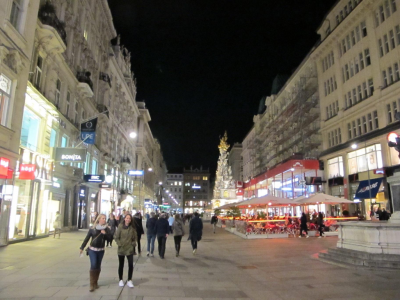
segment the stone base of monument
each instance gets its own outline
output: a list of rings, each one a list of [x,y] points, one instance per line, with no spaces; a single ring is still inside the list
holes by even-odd
[[[327,253],[320,253],[319,257],[324,260],[333,262],[367,267],[400,269],[400,224],[384,221],[378,222],[344,222],[339,225],[337,249],[329,249]]]

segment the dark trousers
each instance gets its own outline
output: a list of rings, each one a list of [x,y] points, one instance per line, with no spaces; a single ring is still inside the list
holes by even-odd
[[[94,251],[90,249],[89,248],[88,252],[90,260],[90,269],[93,270],[100,270],[101,268],[101,264],[104,254],[104,250],[102,251]]]
[[[169,233],[171,233],[172,235],[173,231],[172,226],[169,226]]]
[[[191,243],[193,250],[197,249],[197,236],[191,236]]]
[[[119,266],[118,270],[119,280],[122,280],[123,278],[123,273],[125,256],[121,255],[118,255],[119,261]],[[128,261],[128,280],[130,280],[132,279],[133,269],[133,254],[126,256]]]
[[[110,246],[108,245],[112,246],[113,239],[113,235],[110,235],[112,236],[108,238],[107,241],[107,246]]]
[[[179,254],[180,250],[181,243],[182,237],[183,236],[174,236],[174,240],[176,252]]]
[[[308,235],[308,231],[307,226],[301,226],[300,229],[300,237],[302,235],[302,231],[304,231],[306,235]]]
[[[320,225],[319,228],[319,232],[320,236],[323,236],[324,227],[326,227],[324,225]]]
[[[164,258],[165,253],[166,243],[167,237],[165,236],[158,237],[160,236],[157,237],[158,243],[158,249],[160,257]]]

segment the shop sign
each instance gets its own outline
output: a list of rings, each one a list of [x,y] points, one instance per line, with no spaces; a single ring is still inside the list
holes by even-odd
[[[241,196],[243,195],[243,188],[238,188],[236,191],[236,195]]]
[[[82,148],[70,148],[56,147],[55,150],[55,161],[58,162],[75,162],[77,163],[82,162],[86,162],[86,149]]]
[[[192,189],[201,189],[201,187],[196,185],[195,183],[192,187]]]
[[[21,164],[20,166],[20,170],[19,179],[24,180],[34,180],[35,178],[36,165],[34,164]]]
[[[376,169],[372,172],[375,174],[385,174],[385,170],[383,169]]]
[[[373,179],[361,181],[358,188],[354,198],[361,199],[366,199],[375,198],[381,185],[383,178],[376,178],[378,179]]]
[[[91,120],[86,121],[88,122],[81,123],[81,138],[84,143],[89,144],[93,144],[95,143],[96,131],[97,122],[98,118],[95,118]]]
[[[7,176],[8,172],[9,164],[10,164],[10,160],[6,158],[2,157],[0,157],[0,175],[5,176]]]
[[[86,188],[85,187],[81,187],[79,190],[79,195],[81,199],[85,197],[86,193]]]
[[[84,181],[87,182],[101,183],[102,182],[105,180],[105,175],[84,175]]]
[[[99,187],[102,188],[111,188],[111,184],[99,184]]]
[[[144,174],[144,170],[128,170],[128,173],[127,174],[131,176],[143,176]]]

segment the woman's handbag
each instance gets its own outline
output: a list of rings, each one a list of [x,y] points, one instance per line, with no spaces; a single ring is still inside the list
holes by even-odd
[[[89,254],[89,252],[88,251],[90,246],[92,246],[92,244],[101,234],[101,233],[93,239],[92,240],[89,246],[85,249],[87,257]]]

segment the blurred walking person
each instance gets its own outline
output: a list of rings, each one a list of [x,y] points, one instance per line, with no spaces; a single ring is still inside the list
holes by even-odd
[[[167,220],[166,219],[166,214],[162,213],[156,223],[155,228],[156,233],[158,242],[158,247],[159,255],[163,260],[165,255],[166,241],[168,236],[169,230],[169,224]]]
[[[98,281],[101,270],[101,263],[104,255],[105,241],[111,236],[110,230],[107,226],[106,219],[106,215],[100,214],[94,222],[93,226],[89,230],[86,237],[83,242],[80,248],[80,252],[82,255],[83,250],[87,244],[90,239],[91,239],[88,249],[88,253],[90,260],[90,286],[89,290],[92,292],[93,290],[98,288]]]
[[[56,236],[57,231],[59,235],[59,239],[60,238],[61,232],[61,216],[59,211],[57,211],[56,214],[55,219],[53,223],[54,231],[54,239]]]
[[[302,236],[302,231],[304,231],[306,235],[306,238],[310,237],[308,235],[307,221],[307,217],[305,213],[303,211],[300,221],[301,221],[300,228],[300,233],[299,238],[303,237]]]
[[[138,253],[140,256],[141,252],[141,237],[144,232],[143,228],[142,219],[140,212],[139,212],[135,214],[133,219],[137,234],[137,239]],[[134,253],[136,256],[136,252],[134,248]]]
[[[113,213],[111,213],[109,214],[109,218],[107,221],[108,227],[110,230],[111,236],[107,240],[107,244],[106,246],[111,248],[114,237],[115,232],[117,227],[117,221]]]
[[[195,255],[197,251],[197,245],[198,241],[200,241],[202,237],[203,223],[199,216],[198,212],[195,212],[189,224],[189,229],[193,251],[193,255]]]
[[[319,238],[324,237],[326,237],[322,234],[324,234],[324,226],[325,228],[324,222],[324,218],[322,212],[319,212],[317,222],[318,227],[319,231]]]
[[[171,214],[168,219],[169,225],[169,233],[171,234],[173,233],[173,229],[172,227],[174,220],[174,218],[172,214]]]
[[[211,219],[211,223],[213,227],[213,232],[215,235],[216,227],[216,226],[218,222],[218,218],[216,214],[214,214],[214,215]]]
[[[123,275],[124,261],[126,255],[128,262],[128,276],[127,287],[133,288],[134,286],[132,282],[133,266],[133,261],[134,249],[136,245],[137,239],[137,232],[134,223],[130,214],[126,214],[123,223],[119,224],[116,232],[114,237],[116,242],[118,246],[118,252],[119,266],[118,270],[119,280],[119,286],[122,287],[124,286]]]
[[[157,220],[156,216],[154,212],[151,212],[150,214],[150,218],[148,219],[146,223],[147,241],[147,256],[155,257],[154,256],[154,245],[156,237],[156,232],[155,227]]]
[[[172,225],[172,228],[174,236],[174,240],[176,252],[176,257],[180,256],[179,255],[182,237],[184,236],[184,227],[183,222],[179,214],[178,213],[175,215],[175,219]]]

